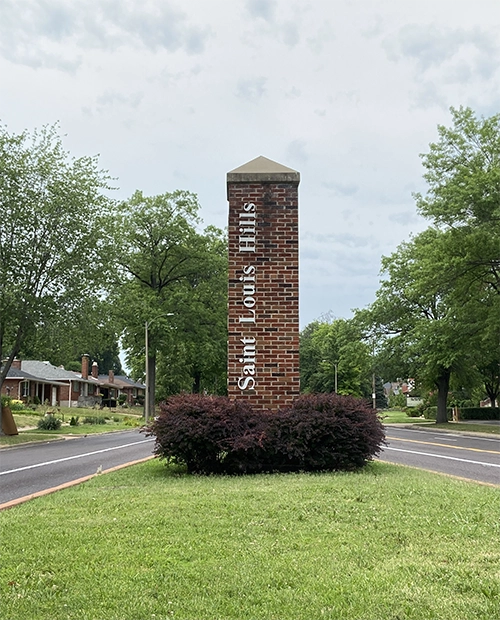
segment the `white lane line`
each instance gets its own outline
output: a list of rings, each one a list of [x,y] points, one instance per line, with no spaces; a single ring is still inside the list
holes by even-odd
[[[154,439],[147,439],[108,448],[86,453],[63,458],[22,467],[2,472],[0,472],[0,476],[28,470],[36,468],[81,458],[120,449],[147,442],[154,441]]]
[[[400,449],[385,446],[383,451],[389,450],[419,455],[456,461],[467,463],[483,465],[491,467],[495,467],[500,468],[500,464],[488,463],[481,462],[460,458],[454,457],[423,452]]]
[[[489,437],[485,437],[481,435],[481,437],[475,437],[472,435],[468,435],[466,430],[464,433],[460,435],[453,433],[439,433],[439,436],[436,432],[435,434],[440,440],[444,437],[455,437],[464,439],[473,439],[477,441],[495,441],[498,443],[500,440],[500,438]],[[425,431],[411,428],[412,429],[407,432],[412,433],[418,433],[422,434],[429,433],[429,431]],[[388,428],[386,425],[386,431]],[[391,429],[393,433],[395,431]]]

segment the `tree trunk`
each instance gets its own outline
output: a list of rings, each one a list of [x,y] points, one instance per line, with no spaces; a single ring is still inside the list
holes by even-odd
[[[198,394],[200,393],[201,387],[201,372],[198,370],[194,370],[193,373],[193,393]]]
[[[489,398],[491,403],[491,407],[495,407],[498,397],[500,393],[500,387],[498,383],[495,383],[494,378],[490,381],[484,381],[485,390]]]
[[[442,369],[441,373],[435,382],[438,388],[437,410],[436,423],[448,423],[447,408],[447,400],[449,389],[450,377],[451,373],[450,369]]]
[[[0,356],[0,394],[2,389],[3,385],[13,361],[16,357],[20,350],[23,334],[21,333],[21,329],[19,329],[16,336],[16,340],[14,346],[11,351],[3,366],[1,366],[2,360]],[[3,428],[3,417],[2,408],[0,405],[0,435],[4,435]],[[0,351],[1,355],[3,355],[3,351]]]

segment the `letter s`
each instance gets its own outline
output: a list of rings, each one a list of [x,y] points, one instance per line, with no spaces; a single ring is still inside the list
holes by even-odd
[[[255,384],[255,379],[252,377],[249,376],[245,377],[240,377],[238,380],[238,386],[240,390],[242,390],[253,389]]]

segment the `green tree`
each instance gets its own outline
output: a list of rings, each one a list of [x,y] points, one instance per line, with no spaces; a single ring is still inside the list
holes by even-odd
[[[301,391],[315,393],[322,392],[334,392],[336,382],[338,394],[368,397],[371,392],[370,365],[371,367],[369,348],[367,344],[362,341],[362,332],[353,321],[344,319],[336,319],[332,321],[316,321],[308,325],[301,333],[300,347]]]
[[[499,392],[500,336],[500,114],[481,119],[469,108],[461,107],[457,109],[451,108],[452,127],[438,126],[439,141],[430,145],[429,153],[422,155],[428,189],[425,195],[416,194],[417,206],[421,214],[432,221],[433,225],[443,232],[440,250],[442,254],[443,275],[452,283],[457,304],[476,302],[482,306],[483,333],[481,342],[477,343],[478,360],[477,367],[482,377],[485,390],[490,398],[496,398]]]
[[[116,295],[116,307],[124,328],[123,343],[128,352],[127,360],[135,376],[141,376],[144,368],[146,330],[148,335],[147,373],[150,387],[148,411],[154,411],[156,388],[157,351],[161,351],[158,369],[162,374],[160,383],[164,393],[183,388],[202,388],[202,374],[225,363],[226,329],[225,325],[227,273],[227,252],[224,235],[212,227],[203,233],[197,231],[199,204],[196,195],[185,191],[177,191],[147,198],[139,191],[121,205],[119,217],[116,223],[116,238],[121,250],[118,260],[121,279]]]
[[[97,361],[100,373],[106,373],[111,370],[120,375],[122,371],[119,356],[119,331],[113,316],[113,310],[108,298],[84,297],[76,307],[60,307],[50,317],[46,317],[33,331],[29,338],[22,347],[20,354],[24,359],[36,359],[49,360],[56,366],[62,365],[68,369],[78,369],[81,365],[81,358],[83,354],[89,354],[91,362]]]
[[[384,409],[388,407],[388,400],[384,388],[383,381],[381,377],[377,375],[375,378],[375,404],[377,409]]]
[[[0,358],[6,360],[0,371],[0,388],[13,361],[29,338],[46,322],[50,322],[62,308],[77,307],[83,300],[100,296],[106,276],[107,259],[111,252],[106,228],[110,219],[111,202],[104,193],[109,189],[109,175],[99,169],[95,157],[71,158],[64,148],[55,124],[31,133],[25,132],[18,135],[9,134],[5,127],[0,127]]]
[[[410,375],[429,389],[437,390],[438,422],[447,422],[447,400],[452,372],[464,375],[467,369],[474,365],[476,346],[480,342],[484,310],[473,298],[458,304],[454,287],[447,277],[440,241],[444,233],[430,228],[409,242],[402,243],[394,254],[382,259],[382,272],[384,276],[376,300],[367,311],[361,311],[357,316],[358,320],[372,326],[379,345],[399,354],[402,365]]]

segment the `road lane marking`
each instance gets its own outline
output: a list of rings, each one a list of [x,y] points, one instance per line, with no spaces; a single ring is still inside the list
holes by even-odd
[[[395,448],[387,446],[383,448],[383,452],[389,450],[406,453],[414,454],[424,456],[432,457],[468,463],[500,468],[500,464],[480,462],[476,461],[443,455],[409,450]]]
[[[439,443],[429,442],[417,440],[408,439],[393,437],[386,437],[392,441],[399,441],[413,443],[436,446],[440,447],[444,447],[452,449],[473,451],[478,452],[492,454],[496,454],[500,456],[500,452],[473,448],[456,446]]]
[[[121,445],[99,450],[57,459],[50,461],[39,463],[2,472],[0,472],[0,476],[15,473],[49,465],[86,457],[119,449],[126,448],[131,446],[153,441],[155,439],[147,439]]]

